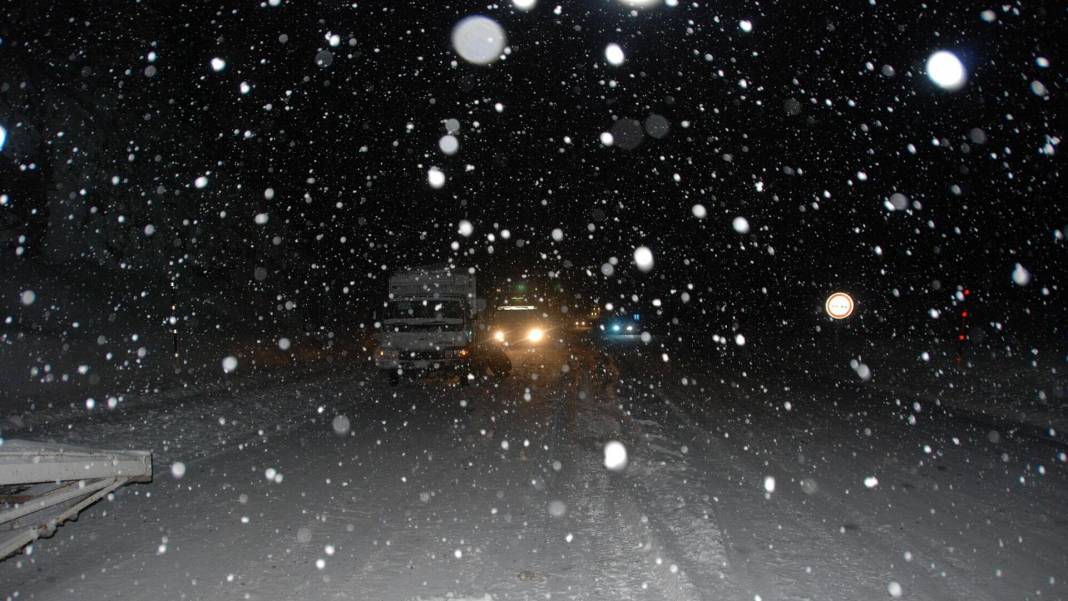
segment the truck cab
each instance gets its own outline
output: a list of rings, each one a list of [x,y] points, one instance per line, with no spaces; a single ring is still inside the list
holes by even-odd
[[[403,373],[428,370],[459,370],[461,384],[466,384],[475,334],[478,309],[473,275],[452,271],[446,268],[420,268],[396,274],[390,278],[388,298],[384,304],[378,337],[379,347],[375,355],[376,366],[387,373],[391,384],[397,384]]]

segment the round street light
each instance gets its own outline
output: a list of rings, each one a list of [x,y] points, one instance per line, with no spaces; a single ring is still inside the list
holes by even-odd
[[[842,292],[835,292],[827,297],[825,304],[825,310],[828,316],[836,320],[841,320],[850,317],[854,310],[855,304],[853,299],[848,293]]]

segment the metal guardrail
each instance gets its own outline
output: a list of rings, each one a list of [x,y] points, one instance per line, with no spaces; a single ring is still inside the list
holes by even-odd
[[[59,526],[116,489],[130,482],[147,482],[152,480],[151,452],[145,451],[101,450],[23,440],[0,441],[0,560],[15,553],[39,538],[51,536]]]

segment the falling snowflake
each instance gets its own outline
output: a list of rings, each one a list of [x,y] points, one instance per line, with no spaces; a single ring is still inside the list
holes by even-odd
[[[428,182],[432,188],[438,189],[443,187],[445,183],[445,175],[441,170],[436,167],[431,167],[428,171],[427,176]]]
[[[222,368],[225,373],[232,373],[237,369],[238,365],[238,359],[233,355],[225,357],[222,361]]]
[[[621,442],[612,440],[606,443],[604,447],[604,466],[611,471],[620,472],[626,468],[628,461],[627,451],[625,446]]]
[[[636,265],[640,271],[647,272],[652,271],[654,264],[654,260],[652,251],[647,246],[639,246],[634,250],[633,257]]]
[[[604,54],[608,63],[614,66],[620,65],[624,62],[625,58],[624,52],[618,44],[611,43],[606,46]]]
[[[928,59],[926,65],[926,72],[929,78],[939,87],[951,91],[959,89],[964,85],[966,78],[966,72],[964,66],[956,55],[948,51],[941,50],[932,54]]]
[[[451,38],[453,48],[465,61],[478,65],[487,65],[498,60],[507,42],[505,32],[497,22],[487,17],[479,15],[463,18],[453,29]]]

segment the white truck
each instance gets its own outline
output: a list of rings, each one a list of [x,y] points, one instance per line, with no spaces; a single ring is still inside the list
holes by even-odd
[[[396,273],[389,278],[388,298],[380,315],[379,345],[375,354],[376,366],[387,374],[391,385],[398,385],[402,374],[424,370],[453,370],[459,372],[461,386],[467,384],[476,332],[476,318],[484,303],[476,297],[475,275],[445,266],[427,266]]]

